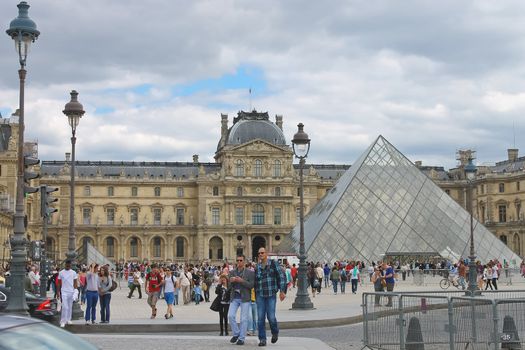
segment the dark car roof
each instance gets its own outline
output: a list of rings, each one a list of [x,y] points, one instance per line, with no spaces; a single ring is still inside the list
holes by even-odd
[[[43,321],[37,319],[26,317],[10,314],[0,314],[0,333],[5,330],[11,328],[19,326],[32,324],[37,323],[42,323]]]

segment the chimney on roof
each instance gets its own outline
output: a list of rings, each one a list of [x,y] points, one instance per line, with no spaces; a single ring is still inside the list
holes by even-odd
[[[415,161],[415,166],[419,168],[422,166],[422,161],[418,160],[419,161]]]
[[[518,149],[508,149],[508,160],[512,162],[516,161],[518,158]]]
[[[193,161],[194,165],[197,165],[199,162],[199,155],[195,154],[193,156]]]
[[[276,124],[282,131],[283,129],[283,116],[281,115],[276,115]]]
[[[65,154],[65,158],[66,162],[70,162],[70,158],[71,154],[70,152],[66,152]]]
[[[228,114],[221,114],[221,138],[225,139],[228,131]]]

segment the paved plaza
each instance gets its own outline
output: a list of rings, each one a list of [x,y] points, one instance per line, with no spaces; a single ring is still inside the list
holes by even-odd
[[[148,333],[155,332],[156,343],[163,344],[163,339],[181,346],[192,344],[193,348],[208,348],[211,344],[220,349],[231,346],[225,337],[219,337],[218,313],[209,310],[210,303],[175,305],[175,317],[167,321],[164,317],[166,303],[161,299],[157,305],[158,309],[157,318],[150,320],[150,310],[146,302],[146,295],[139,299],[136,293],[132,299],[127,298],[128,289],[125,282],[121,280],[120,287],[112,293],[111,308],[111,322],[107,324],[85,325],[83,320],[76,320],[68,329],[83,336],[103,349],[115,348],[112,344],[121,341],[131,344],[126,350],[139,349],[141,342],[132,342],[133,335],[139,338],[149,337]],[[315,310],[299,311],[290,309],[295,297],[295,289],[290,290],[285,301],[277,303],[277,317],[283,335],[277,344],[267,344],[277,348],[296,349],[329,349],[330,347],[317,339],[309,339],[316,336],[316,332],[325,327],[345,326],[362,323],[362,292],[374,292],[371,283],[365,282],[358,290],[357,294],[352,294],[347,283],[347,293],[334,295],[332,288],[323,288],[321,293],[312,298]],[[439,282],[441,278],[428,276],[422,285],[415,285],[414,280],[411,276],[405,281],[399,281],[396,285],[396,291],[419,291],[423,293],[430,291],[440,291]],[[501,279],[499,290],[525,290],[525,279],[515,275],[512,281]],[[355,348],[361,341],[362,335],[359,330],[355,330],[346,348]],[[247,337],[247,345],[257,346],[257,337]],[[105,334],[122,333],[122,338],[106,339]],[[312,332],[298,332],[305,337],[297,337],[296,332],[312,328]],[[97,320],[100,312],[97,308]]]

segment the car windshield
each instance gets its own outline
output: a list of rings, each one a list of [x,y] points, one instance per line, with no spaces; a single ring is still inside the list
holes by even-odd
[[[0,332],[0,350],[18,350],[22,349],[41,350],[97,350],[97,348],[84,340],[72,334],[46,323],[35,323],[27,325],[14,327]]]

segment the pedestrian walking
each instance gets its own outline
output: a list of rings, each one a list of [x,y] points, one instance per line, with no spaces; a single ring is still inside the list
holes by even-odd
[[[72,260],[66,260],[65,264],[65,268],[59,272],[58,279],[58,290],[62,305],[61,314],[60,327],[64,328],[66,324],[71,324],[72,312],[72,307],[74,299],[75,290],[78,288],[78,276],[76,272],[71,269]]]
[[[148,295],[147,303],[151,308],[152,312],[150,318],[153,319],[156,317],[157,311],[156,305],[158,300],[160,296],[160,292],[162,283],[162,278],[159,272],[156,264],[151,265],[151,270],[146,276],[146,282],[145,289]]]
[[[254,285],[254,272],[247,269],[245,265],[244,255],[238,255],[236,259],[236,267],[229,272],[230,290],[230,304],[228,316],[229,321],[232,331],[233,336],[230,340],[231,343],[236,343],[236,345],[244,345],[248,326],[249,313],[251,310],[251,290]],[[236,318],[237,311],[240,307],[240,327],[237,325]]]
[[[110,290],[112,286],[112,277],[110,276],[108,268],[104,265],[100,270],[99,279],[99,283],[98,288],[100,300],[100,309],[101,323],[109,323],[110,319],[110,310],[111,292]]]
[[[98,265],[93,263],[89,267],[89,268],[86,274],[86,302],[85,319],[86,325],[95,324],[96,316],[96,307],[98,300],[99,293],[98,292],[99,281],[98,270]]]
[[[258,318],[258,328],[259,346],[266,346],[266,328],[265,330],[266,319],[268,319],[272,335],[271,343],[277,343],[279,332],[278,323],[275,315],[276,301],[277,294],[279,294],[279,298],[282,302],[286,296],[286,278],[283,270],[276,260],[268,259],[265,246],[258,249],[258,262],[255,275],[255,282],[256,298]]]
[[[173,318],[173,307],[175,298],[174,294],[178,284],[178,280],[177,279],[169,268],[165,268],[165,277],[163,281],[164,291],[164,298],[166,302],[167,306],[167,310],[165,316],[166,320],[167,319]]]
[[[222,273],[219,278],[219,283],[216,287],[215,292],[220,301],[219,315],[220,331],[220,336],[228,336],[228,318],[230,298],[230,294],[228,290],[229,288],[228,281],[228,277]]]

